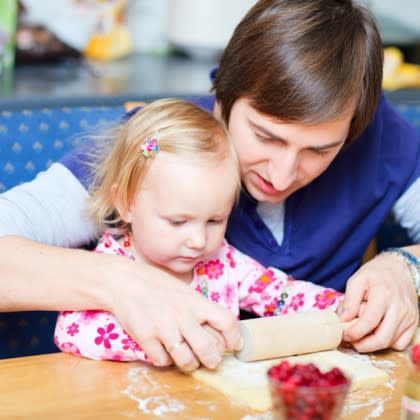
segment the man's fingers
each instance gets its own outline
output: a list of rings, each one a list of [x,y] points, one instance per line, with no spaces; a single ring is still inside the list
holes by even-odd
[[[138,341],[142,343],[141,345],[142,349],[147,355],[147,360],[157,367],[162,367],[171,365],[173,363],[172,359],[167,352],[160,341],[156,338],[151,338]]]
[[[340,317],[341,321],[346,322],[351,320],[356,317],[359,313],[361,305],[364,299],[366,292],[364,282],[360,281],[357,275],[353,276],[348,280],[345,293],[344,298],[337,311],[338,316]]]
[[[359,311],[359,319],[352,326],[345,330],[343,337],[344,341],[356,342],[373,332],[378,326],[387,312],[387,308],[384,304],[384,300],[379,296],[372,295],[371,299],[367,302],[363,302],[363,311]]]
[[[405,349],[409,344],[416,328],[417,322],[410,322],[407,317],[401,317],[400,311],[393,305],[387,312],[379,324],[371,333],[361,337],[359,340],[352,341],[352,344],[357,351],[362,352],[369,352],[390,347],[399,350]],[[395,325],[399,326],[395,329]]]
[[[394,342],[391,347],[397,351],[401,351],[407,348],[410,344],[413,338],[413,336],[416,330],[417,326],[415,323],[414,325],[412,325],[400,334]]]
[[[216,367],[220,364],[224,350],[224,345],[216,344],[218,339],[215,338],[214,332],[209,332],[207,328],[204,327],[196,322],[187,322],[182,327],[182,332],[192,351],[199,361],[206,367],[212,369]]]
[[[214,345],[216,346],[217,350],[220,354],[223,354],[226,350],[227,346],[223,335],[219,331],[215,329],[210,325],[206,323],[202,325],[202,326],[206,332],[208,332],[213,340]]]
[[[191,338],[188,334],[184,334],[180,325],[181,321],[175,317],[166,317],[166,316],[155,322],[151,322],[142,324],[142,329],[138,331],[138,341],[148,356],[148,358],[155,366],[166,366],[170,360],[170,364],[175,364],[181,369],[185,371],[191,371],[199,368],[200,362],[191,348],[190,343]]]
[[[194,370],[198,368],[200,364],[197,358],[191,349],[187,341],[181,338],[180,340],[168,346],[168,351],[174,362],[179,368],[185,371],[189,372]]]
[[[223,307],[224,311],[214,312],[209,316],[210,314],[203,319],[202,320],[212,327],[222,335],[224,339],[226,348],[224,349],[227,351],[235,351],[241,349],[241,339],[239,327],[239,322],[233,313],[227,310],[226,311]]]
[[[167,279],[170,286],[171,293],[154,288],[151,296],[146,300],[142,300],[140,304],[126,304],[115,309],[115,313],[119,313],[119,309],[123,308],[123,325],[133,338],[137,342],[153,364],[160,366],[165,366],[173,362],[183,370],[194,370],[201,364],[212,369],[221,362],[222,356],[225,351],[237,348],[240,342],[239,325],[235,315],[226,308],[206,299],[195,291],[177,280],[173,284],[171,279]],[[129,298],[135,297],[138,289],[134,288],[132,292],[128,294]],[[130,299],[117,300],[124,301],[130,303]]]
[[[356,338],[351,340],[353,347],[358,351],[363,353],[368,352],[384,349],[389,347],[393,339],[393,326],[395,322],[394,317],[392,313],[388,312],[384,318],[371,330],[367,334],[362,333],[352,335]]]

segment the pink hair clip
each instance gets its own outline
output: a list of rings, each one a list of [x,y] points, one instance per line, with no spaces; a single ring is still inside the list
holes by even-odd
[[[152,138],[148,137],[141,146],[143,156],[147,157],[145,158],[153,157],[158,153],[159,149],[158,139],[154,137]]]

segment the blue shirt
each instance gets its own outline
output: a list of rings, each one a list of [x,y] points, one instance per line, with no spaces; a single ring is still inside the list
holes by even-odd
[[[359,266],[368,244],[399,197],[420,175],[420,143],[416,130],[403,120],[382,95],[374,120],[357,140],[340,152],[325,172],[308,185],[292,194],[285,202],[284,241],[279,245],[256,211],[257,202],[243,194],[229,219],[226,236],[229,242],[264,265],[280,268],[298,279],[308,280],[321,285],[343,291],[348,278]],[[60,160],[86,187],[89,182],[86,170],[82,163],[85,150],[78,149]],[[192,100],[209,111],[213,109],[214,97],[209,96]]]

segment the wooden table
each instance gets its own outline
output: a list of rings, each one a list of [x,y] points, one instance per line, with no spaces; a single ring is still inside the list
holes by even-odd
[[[186,419],[190,420],[219,419],[268,420],[272,418],[270,413],[258,413],[231,401],[213,389],[174,369],[157,369],[141,363],[124,363],[87,360],[67,354],[59,353],[47,355],[0,360],[0,419],[136,419]],[[370,356],[361,356],[371,363],[388,371],[391,379],[386,385],[369,390],[359,391],[349,394],[341,419],[352,420],[371,418],[395,420],[399,418],[402,389],[409,365],[406,353],[387,352]]]

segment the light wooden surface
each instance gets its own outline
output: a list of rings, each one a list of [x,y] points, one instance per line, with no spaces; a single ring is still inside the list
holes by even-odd
[[[186,419],[190,420],[219,419],[271,420],[270,412],[259,413],[237,404],[209,387],[174,369],[156,369],[144,364],[97,361],[93,361],[61,353],[55,354],[0,360],[0,419],[137,419]],[[406,353],[387,352],[371,356],[359,356],[368,362],[387,371],[391,379],[386,385],[374,389],[354,392],[349,395],[341,418],[347,420],[374,418],[394,420],[399,418],[400,406],[403,383],[409,367],[408,359]]]

